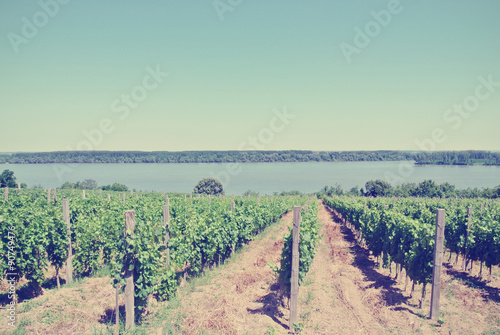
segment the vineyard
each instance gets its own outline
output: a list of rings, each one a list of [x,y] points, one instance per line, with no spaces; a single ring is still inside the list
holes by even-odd
[[[483,273],[483,263],[487,266],[491,275],[492,266],[500,264],[500,203],[491,201],[486,202],[475,200],[397,199],[372,199],[341,197],[324,199],[325,203],[340,214],[343,219],[354,227],[360,242],[366,245],[376,258],[380,258],[384,267],[390,267],[392,262],[396,263],[396,270],[399,274],[404,269],[407,277],[417,284],[423,284],[422,301],[426,292],[425,287],[432,279],[436,214],[437,208],[444,208],[446,213],[445,246],[449,253],[449,261],[454,253],[456,254],[455,263],[457,263],[460,255],[464,258],[464,269],[471,269],[474,261],[480,262],[480,277]]]
[[[119,333],[126,333],[127,295],[135,297],[135,325],[153,331],[154,327],[173,329],[166,333],[195,333],[204,328],[209,333],[267,333],[261,325],[258,332],[246,331],[236,326],[238,318],[246,318],[251,331],[255,310],[265,316],[268,330],[280,324],[279,329],[313,334],[322,327],[324,333],[385,333],[389,328],[370,326],[374,319],[365,315],[381,310],[382,302],[368,307],[352,305],[358,300],[365,304],[373,298],[356,292],[359,281],[367,281],[364,291],[371,292],[369,281],[379,277],[371,269],[371,256],[375,261],[372,266],[383,272],[385,290],[396,295],[395,282],[411,288],[410,297],[421,287],[421,297],[414,311],[421,311],[426,294],[426,285],[432,281],[434,257],[436,214],[438,208],[445,209],[445,261],[470,273],[473,268],[479,272],[477,282],[497,281],[500,258],[500,202],[488,200],[340,197],[322,197],[319,202],[307,196],[283,197],[214,197],[177,194],[56,190],[10,190],[0,202],[0,227],[2,234],[0,245],[0,271],[11,287],[15,286],[24,312],[43,302],[47,291],[72,292],[71,281],[94,280],[111,289],[105,289],[108,309],[102,317],[109,333],[118,333],[114,326],[119,304],[126,309],[120,311]],[[170,320],[166,325],[148,326],[152,317],[163,315],[180,303],[186,303],[182,325]],[[220,291],[212,285],[200,296],[202,290],[193,289],[190,284],[211,279],[214,273],[219,273]],[[348,266],[360,267],[365,277],[344,277]],[[498,288],[486,286],[492,299],[490,310],[497,310]],[[235,310],[232,306],[240,305],[247,312],[228,323]],[[357,246],[347,249],[344,241],[350,233]],[[383,318],[378,321],[399,329],[397,323]],[[355,314],[354,324],[343,316],[346,312]],[[294,266],[293,247],[298,249],[299,260]],[[294,231],[296,215],[300,218],[300,230]],[[242,249],[247,251],[248,259],[237,258]],[[294,271],[301,292],[294,291]],[[251,249],[265,242],[266,246],[256,253]],[[337,329],[335,324],[352,327],[351,331]],[[364,260],[349,261],[351,253]],[[132,292],[127,292],[131,278],[134,283]],[[7,308],[9,301],[5,293],[2,302]],[[303,311],[312,304],[318,305],[312,311]],[[405,323],[410,313],[400,312]],[[400,304],[407,299],[398,293]],[[341,301],[343,305],[332,304],[332,299]],[[106,275],[100,280],[102,269],[106,269]],[[204,318],[220,320],[214,323]],[[254,303],[262,307],[253,309]]]
[[[238,249],[246,244],[265,228],[275,222],[295,205],[306,203],[307,197],[222,198],[175,196],[170,198],[158,193],[130,194],[109,192],[103,196],[102,192],[88,194],[71,191],[60,191],[56,198],[55,190],[26,191],[22,190],[0,201],[0,228],[3,237],[0,246],[0,268],[3,278],[15,279],[16,283],[23,277],[35,296],[39,295],[49,266],[55,267],[58,287],[60,287],[60,270],[70,268],[76,279],[91,276],[102,267],[110,266],[114,287],[124,287],[127,275],[134,280],[135,305],[141,314],[146,311],[153,294],[159,301],[174,297],[179,283],[188,277],[200,274],[208,267],[214,267],[223,263]],[[318,229],[311,226],[318,209],[313,205],[310,212],[306,214],[304,246],[308,245],[301,255],[301,262],[306,265],[311,263]],[[133,211],[133,231],[126,228],[125,211]],[[64,221],[63,212],[64,202],[69,204],[68,222]],[[302,264],[301,278],[307,271]],[[68,246],[70,244],[72,256],[68,258]]]

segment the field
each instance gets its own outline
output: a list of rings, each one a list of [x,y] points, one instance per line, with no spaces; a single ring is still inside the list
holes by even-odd
[[[1,333],[68,334],[112,334],[114,330],[115,285],[122,287],[127,269],[134,273],[138,316],[134,330],[124,331],[125,312],[123,292],[119,294],[121,333],[154,334],[288,334],[289,313],[287,289],[280,277],[286,277],[291,239],[292,205],[309,206],[302,213],[299,308],[295,331],[305,334],[433,334],[494,334],[500,332],[500,271],[498,267],[498,202],[420,199],[371,199],[359,198],[328,198],[317,200],[306,197],[216,198],[169,195],[169,221],[163,215],[166,197],[161,194],[148,193],[130,194],[114,193],[88,193],[83,200],[81,191],[57,194],[55,201],[44,192],[10,192],[9,199],[0,203],[0,216],[3,232],[8,237],[7,227],[16,227],[17,239],[2,238],[2,270],[7,277],[9,241],[16,241],[16,270],[21,278],[17,283],[16,327],[9,327],[5,309],[0,326]],[[433,212],[438,207],[447,207],[446,250],[442,280],[440,317],[436,322],[429,319],[430,291],[422,296],[422,287],[430,281],[428,254],[432,256]],[[67,232],[61,208],[63,198],[69,199],[73,249],[74,281],[66,284]],[[124,211],[135,209],[135,232],[126,231]],[[4,279],[2,283],[2,306],[9,307],[9,283]],[[467,244],[461,236],[467,234],[468,206],[473,208]],[[465,251],[470,259],[467,271],[462,270]],[[169,234],[169,257],[166,252],[165,237]]]

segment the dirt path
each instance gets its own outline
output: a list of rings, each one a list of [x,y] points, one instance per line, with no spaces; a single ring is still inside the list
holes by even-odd
[[[282,240],[292,222],[292,213],[287,213],[280,222],[267,229],[258,237],[243,248],[225,264],[208,272],[203,278],[195,278],[184,287],[179,290],[179,295],[174,303],[181,305],[177,308],[176,314],[183,319],[177,325],[177,331],[187,334],[263,334],[274,331],[281,333],[287,333],[288,311],[281,306],[278,297],[278,287],[275,276],[268,262],[276,265],[280,263],[283,244]]]
[[[500,268],[494,267],[491,279],[479,278],[477,264],[473,273],[462,272],[459,266],[448,263],[448,253],[445,258],[441,295],[440,324],[429,320],[430,286],[422,309],[418,308],[422,285],[416,285],[414,295],[410,295],[411,283],[405,288],[404,274],[395,280],[395,269],[381,269],[369,251],[359,246],[350,230],[338,222],[336,213],[320,205],[319,210],[322,239],[312,265],[299,290],[299,324],[304,334],[500,334]],[[239,251],[226,263],[215,269],[208,269],[203,277],[194,278],[181,287],[177,297],[167,302],[152,302],[152,313],[136,326],[138,333],[159,334],[287,334],[289,310],[282,306],[277,281],[269,263],[279,265],[283,244],[282,240],[292,223],[292,214],[288,213],[279,222],[268,228],[253,241]],[[31,334],[106,333],[112,328],[114,293],[109,276],[103,274],[103,278],[86,278],[76,283],[64,286],[59,290],[48,288],[42,296],[24,301],[17,306],[17,317],[24,331]],[[5,322],[0,325],[0,333],[6,333],[13,330]],[[120,302],[123,307],[123,298],[120,294]]]
[[[340,225],[333,222],[331,214],[322,204],[319,209],[319,219],[321,223],[323,239],[307,276],[299,291],[300,315],[304,325],[303,334],[384,334],[383,328],[379,325],[373,308],[366,299],[366,297],[356,283],[363,279],[358,269],[352,265],[354,260],[349,249],[349,243],[344,239]]]
[[[494,333],[500,329],[500,308],[498,294],[498,273],[491,284],[475,279],[471,275],[460,278],[456,269],[445,263],[447,269],[443,276],[441,304],[442,325],[428,319],[430,295],[430,286],[422,309],[418,308],[422,287],[417,285],[412,297],[410,293],[411,283],[405,288],[405,274],[395,281],[395,269],[381,269],[369,251],[358,245],[351,230],[339,223],[335,213],[321,204],[319,211],[319,219],[322,224],[321,233],[323,238],[309,272],[299,290],[299,323],[302,334],[482,334]],[[229,262],[220,268],[211,271],[203,278],[196,279],[180,290],[180,296],[174,302],[177,319],[177,324],[174,330],[186,334],[288,334],[288,310],[282,306],[278,297],[276,278],[267,262],[279,264],[282,245],[282,239],[291,224],[291,214],[287,214],[282,221],[247,246]]]
[[[406,285],[404,272],[395,280],[395,266],[390,270],[380,268],[369,251],[359,246],[351,230],[341,224],[334,212],[320,205],[319,218],[322,224],[323,241],[316,256],[309,273],[299,292],[304,326],[303,334],[488,334],[498,333],[500,329],[500,309],[498,267],[494,268],[498,271],[491,282],[486,281],[462,272],[448,263],[444,263],[446,270],[442,275],[441,312],[441,324],[428,319],[430,300],[430,285],[427,286],[428,293],[424,301],[422,309],[418,308],[421,295],[422,285],[417,285],[415,291],[411,297],[411,283]]]

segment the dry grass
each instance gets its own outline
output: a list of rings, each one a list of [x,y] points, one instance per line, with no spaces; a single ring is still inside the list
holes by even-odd
[[[500,330],[500,270],[496,266],[490,279],[485,270],[483,279],[478,276],[479,266],[475,265],[472,273],[464,273],[460,267],[446,262],[442,278],[441,313],[440,323],[429,321],[430,285],[422,310],[418,308],[422,287],[418,284],[410,297],[411,283],[406,286],[404,270],[395,281],[395,269],[381,269],[369,251],[359,246],[350,230],[335,221],[337,216],[322,206],[320,210],[323,240],[309,272],[299,290],[299,326],[303,334],[498,334]],[[190,278],[179,291],[178,297],[168,302],[153,302],[151,312],[135,330],[141,334],[288,334],[288,316],[275,275],[268,263],[279,264],[283,245],[282,239],[291,224],[291,214],[287,214],[281,222],[267,229],[262,236],[251,242],[226,263],[216,269],[207,269],[206,274],[197,278]],[[113,319],[115,292],[109,277],[86,279],[60,289],[45,289],[41,296],[18,303],[18,319],[26,334],[80,334],[107,333],[107,325]],[[7,333],[13,330],[4,321],[0,326],[0,333]],[[48,277],[55,275],[54,269],[49,269]],[[4,281],[1,288],[8,287]],[[121,294],[120,302],[123,307],[123,299]]]

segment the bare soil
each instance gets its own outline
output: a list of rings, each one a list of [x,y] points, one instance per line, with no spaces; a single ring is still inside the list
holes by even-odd
[[[322,239],[314,261],[299,290],[299,315],[298,326],[303,334],[500,334],[500,269],[494,266],[491,278],[486,268],[480,278],[478,263],[471,273],[461,271],[461,258],[455,266],[454,254],[450,264],[446,253],[442,283],[440,323],[428,319],[431,291],[429,284],[421,310],[419,306],[422,287],[418,284],[411,295],[412,282],[406,283],[404,270],[395,280],[396,268],[382,269],[369,251],[358,244],[352,231],[338,220],[336,213],[321,205],[319,211]],[[153,302],[150,312],[135,329],[141,334],[287,334],[289,313],[271,265],[279,265],[283,244],[282,240],[292,223],[292,216],[289,212],[279,222],[269,228],[239,251],[225,264],[213,269],[207,269],[203,276],[188,279],[180,288],[177,297],[167,302]],[[25,297],[17,306],[17,318],[26,334],[108,334],[113,317],[114,295],[110,277],[101,278],[88,278],[60,289],[46,288],[41,296],[34,298]],[[8,333],[13,330],[7,325],[6,314],[5,310],[1,311],[0,333]],[[123,298],[120,294],[120,302],[123,309]]]

